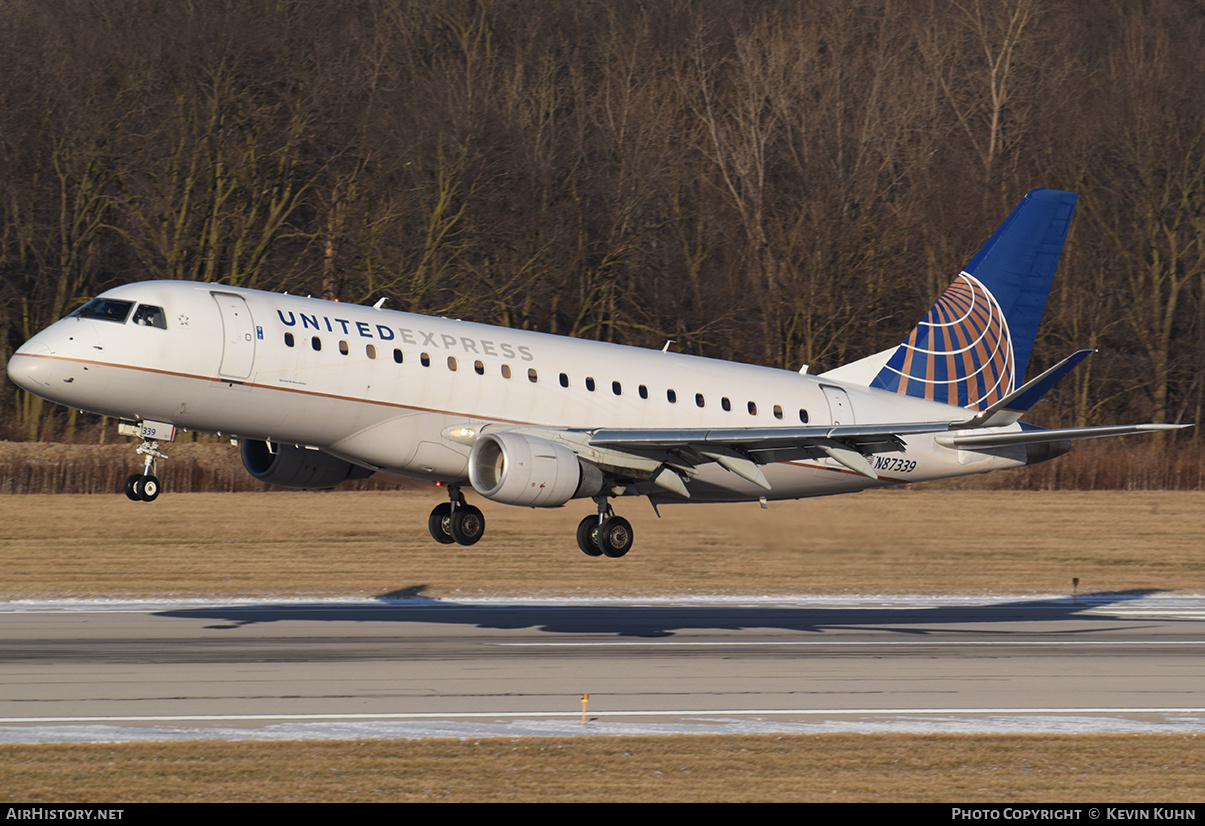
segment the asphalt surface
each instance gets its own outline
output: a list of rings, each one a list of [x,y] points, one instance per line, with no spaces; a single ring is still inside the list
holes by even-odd
[[[1129,592],[1066,598],[827,598],[612,602],[441,602],[424,600],[299,602],[0,602],[0,741],[19,742],[185,738],[393,737],[734,732],[902,731],[1205,731],[1205,596]]]

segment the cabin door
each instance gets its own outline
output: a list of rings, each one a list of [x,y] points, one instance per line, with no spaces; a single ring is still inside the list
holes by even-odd
[[[212,296],[217,303],[221,314],[223,330],[223,353],[219,373],[222,378],[240,381],[248,379],[251,373],[255,354],[255,341],[256,333],[252,317],[243,297],[236,294],[213,292]]]
[[[842,388],[829,385],[820,385],[823,391],[829,406],[832,425],[849,425],[856,424],[850,400],[846,391]]]

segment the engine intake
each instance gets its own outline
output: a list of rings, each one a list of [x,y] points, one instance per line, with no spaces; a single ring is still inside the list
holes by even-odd
[[[469,457],[469,478],[474,489],[486,498],[507,504],[532,507],[558,507],[575,498],[591,497],[601,491],[604,483],[602,473],[596,466],[581,461],[573,451],[563,445],[545,439],[511,432],[484,435],[475,442]]]
[[[346,480],[362,479],[371,475],[372,471],[333,457],[318,450],[311,450],[291,445],[270,445],[265,441],[243,439],[241,443],[241,456],[245,468],[256,479],[276,486],[309,490],[327,490]]]

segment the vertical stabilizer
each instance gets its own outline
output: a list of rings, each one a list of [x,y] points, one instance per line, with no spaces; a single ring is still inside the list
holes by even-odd
[[[1042,189],[1030,191],[911,332],[871,383],[873,387],[963,407],[983,409],[1015,390],[1023,379],[1078,196],[1073,193]]]

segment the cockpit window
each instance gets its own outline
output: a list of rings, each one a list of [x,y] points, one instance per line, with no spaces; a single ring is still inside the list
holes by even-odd
[[[135,324],[163,329],[167,329],[165,315],[162,308],[151,305],[143,304],[139,306],[134,315],[133,320]]]
[[[96,298],[89,302],[72,314],[76,317],[111,321],[123,324],[129,316],[130,311],[134,306],[133,302],[112,299]]]

